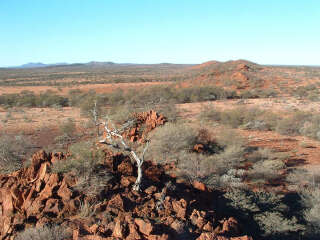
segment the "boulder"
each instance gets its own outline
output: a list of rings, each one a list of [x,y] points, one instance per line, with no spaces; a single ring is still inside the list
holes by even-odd
[[[172,201],[172,206],[173,210],[176,214],[177,217],[183,219],[185,219],[186,215],[186,210],[187,204],[186,200],[182,199],[178,200],[180,201]]]
[[[230,218],[224,221],[223,224],[221,233],[224,234],[232,235],[236,235],[239,234],[240,230],[239,232],[239,226],[238,222],[235,218],[231,217]]]
[[[137,225],[140,232],[146,236],[149,236],[152,231],[153,231],[153,227],[151,223],[148,221],[146,221],[140,218],[135,218],[134,221],[136,225]]]

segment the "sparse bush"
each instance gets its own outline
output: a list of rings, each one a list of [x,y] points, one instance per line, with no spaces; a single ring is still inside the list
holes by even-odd
[[[303,112],[296,112],[291,116],[283,119],[279,121],[278,125],[277,123],[276,131],[282,134],[289,135],[299,135],[300,132],[299,131],[307,120],[308,121],[311,115],[307,113]]]
[[[296,216],[287,216],[288,212],[288,206],[284,204],[283,195],[273,193],[273,192],[260,191],[254,192],[250,190],[232,188],[228,190],[223,196],[228,200],[227,204],[233,212],[238,215],[243,221],[252,221],[256,223],[258,228],[256,229],[250,229],[255,234],[266,237],[266,239],[283,239],[280,237],[296,236],[298,232],[302,232],[304,230],[304,226],[298,222]]]
[[[73,189],[75,189],[81,192],[85,192],[87,196],[95,196],[103,191],[106,187],[108,183],[112,178],[112,174],[104,169],[98,166],[95,166],[92,172],[88,174],[82,175],[79,177],[77,182]]]
[[[305,229],[303,225],[298,223],[297,219],[294,217],[290,218],[286,218],[284,215],[279,212],[263,212],[263,213],[255,215],[254,218],[257,222],[263,232],[264,232],[263,235],[273,239],[279,239],[279,237],[289,236],[293,234],[297,234]]]
[[[100,193],[106,186],[108,182],[112,177],[111,173],[107,172],[104,168],[101,168],[101,164],[104,158],[104,153],[96,148],[91,142],[87,141],[88,142],[82,142],[71,145],[69,150],[71,155],[71,157],[64,161],[59,161],[54,164],[52,168],[52,172],[63,173],[71,172],[78,177],[77,183],[73,188],[85,192],[89,195],[96,195]]]
[[[79,216],[82,218],[86,218],[86,219],[94,216],[96,212],[95,208],[94,210],[94,205],[87,202],[82,202],[80,203],[79,212]]]
[[[125,105],[120,105],[112,108],[109,110],[108,111],[107,115],[110,117],[113,122],[120,124],[122,124],[127,121],[131,118],[134,111],[134,107],[132,105],[124,104]]]
[[[307,186],[307,187],[316,188],[320,186],[320,167],[319,165],[315,165],[311,168],[295,169],[290,172],[287,176],[287,181],[291,189],[296,190],[296,191]]]
[[[169,123],[161,127],[156,129],[152,137],[152,140],[149,147],[147,154],[150,157],[154,160],[161,163],[171,161],[179,161],[179,156],[181,152],[191,152],[194,146],[197,142],[197,134],[195,130],[190,126],[186,124],[173,123]]]
[[[55,137],[54,141],[62,147],[63,147],[70,144],[75,140],[76,132],[76,125],[73,119],[69,118],[69,119],[63,122],[59,125],[59,128],[61,135]]]
[[[179,116],[178,115],[178,111],[175,104],[173,103],[166,104],[158,105],[154,106],[154,110],[159,113],[164,115],[163,116],[170,122],[175,122],[177,121]]]
[[[316,188],[306,188],[301,192],[302,201],[304,208],[303,216],[307,223],[309,228],[309,230],[307,234],[310,235],[319,236],[320,232],[320,189]]]
[[[64,134],[68,135],[70,137],[74,136],[74,135],[76,131],[76,125],[73,119],[69,118],[69,119],[65,121],[59,126],[60,130],[61,133]]]
[[[201,154],[182,151],[178,157],[180,160],[178,163],[177,167],[180,174],[190,180],[198,180],[203,181],[211,172],[212,174],[212,166],[210,166],[210,159],[208,156]]]
[[[102,151],[98,150],[96,150],[93,144],[89,141],[84,141],[86,142],[81,142],[71,145],[69,149],[71,156],[67,161],[59,161],[55,164],[53,166],[53,171],[56,172],[65,172],[74,171],[75,174],[80,175],[84,175],[88,172],[92,171],[94,166],[102,161],[102,160],[104,156]]]
[[[34,228],[29,228],[25,230],[17,235],[16,240],[45,240],[43,239],[50,240],[64,240],[72,237],[71,233],[70,233],[63,228],[63,227],[55,225],[51,227],[47,226],[36,227]]]
[[[221,120],[221,112],[215,109],[213,104],[211,104],[203,107],[202,111],[200,112],[199,119],[201,121],[213,121],[220,122]]]
[[[0,172],[3,173],[9,173],[15,171],[19,169],[23,166],[23,160],[28,158],[28,153],[32,153],[30,151],[31,143],[30,139],[29,139],[24,136],[17,136],[13,137],[7,136],[0,136]]]
[[[249,176],[252,181],[258,181],[260,180],[270,182],[279,178],[280,176],[278,171],[285,168],[285,164],[281,161],[277,160],[266,160],[264,161],[260,161],[255,163],[252,168],[249,172]]]
[[[281,176],[279,171],[286,168],[285,162],[283,161],[289,157],[287,154],[274,152],[270,149],[266,148],[259,148],[258,150],[251,153],[246,157],[248,161],[253,163],[252,168],[248,172],[248,176],[252,182],[265,184],[266,182],[271,183],[275,180],[280,179]]]
[[[274,130],[276,123],[279,118],[275,114],[255,108],[237,107],[230,110],[220,111],[215,110],[212,106],[207,106],[202,111],[199,116],[200,120],[206,120],[204,121],[212,120],[233,127],[233,128],[242,127],[246,129],[257,130]]]
[[[68,98],[58,95],[51,91],[47,91],[43,93],[40,93],[40,95],[36,95],[32,92],[28,91],[23,91],[19,94],[4,94],[0,96],[0,104],[5,106],[6,107],[22,106],[25,107],[48,107],[59,106],[64,107],[69,105],[69,103]]]

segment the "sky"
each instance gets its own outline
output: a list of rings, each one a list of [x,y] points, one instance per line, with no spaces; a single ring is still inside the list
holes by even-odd
[[[70,63],[96,61],[110,61],[118,63],[190,63],[195,64],[213,60],[223,61],[240,59],[244,59],[263,64],[320,65],[320,0],[315,0],[0,0],[0,66],[15,66],[31,62],[55,63],[60,62],[66,62]]]

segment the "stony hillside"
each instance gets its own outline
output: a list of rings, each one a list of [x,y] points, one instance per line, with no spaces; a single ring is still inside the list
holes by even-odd
[[[189,70],[193,77],[191,82],[196,82],[203,85],[210,84],[221,86],[238,91],[247,90],[254,90],[261,89],[259,90],[277,91],[284,94],[289,92],[299,86],[307,86],[311,84],[316,84],[320,82],[320,67],[294,66],[279,66],[261,65],[245,60],[236,60],[234,61],[221,62],[215,61],[211,61],[191,67]]]
[[[132,191],[132,187],[135,182],[137,174],[137,168],[128,155],[113,151],[103,143],[98,147],[103,150],[103,161],[93,167],[90,178],[86,178],[84,182],[80,175],[76,175],[66,171],[54,172],[53,168],[57,165],[67,166],[68,161],[72,161],[72,156],[61,153],[48,153],[40,151],[33,155],[29,166],[7,175],[0,175],[0,239],[14,239],[20,232],[42,226],[58,226],[67,232],[61,239],[192,239],[247,240],[251,239],[242,230],[241,224],[233,217],[225,214],[218,204],[221,192],[206,188],[204,184],[197,182],[189,183],[172,173],[173,165],[158,165],[148,161],[143,164],[143,183],[141,192]],[[138,120],[125,136],[132,141],[142,140],[145,133],[164,123],[165,119],[152,111],[135,116]],[[142,123],[146,124],[142,131]],[[17,238],[22,240],[24,235]]]

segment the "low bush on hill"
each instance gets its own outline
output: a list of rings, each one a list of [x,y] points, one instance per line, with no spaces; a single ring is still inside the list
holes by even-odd
[[[125,104],[129,104],[140,107],[144,106],[151,103],[155,104],[182,103],[204,101],[231,98],[237,98],[235,92],[224,90],[223,88],[207,86],[180,88],[172,86],[159,86],[155,87],[150,87],[139,89],[130,89],[126,91],[118,88],[110,93],[102,94],[96,94],[95,91],[83,92],[77,89],[71,90],[67,96],[61,96],[52,91],[47,91],[38,95],[35,94],[29,91],[23,91],[18,94],[4,94],[0,96],[0,105],[10,108],[15,106],[32,107],[52,107],[61,106],[59,107],[73,106],[80,107],[83,114],[89,114],[94,102],[97,101],[99,106],[104,105],[118,106]]]
[[[96,148],[96,147],[92,142],[87,141],[76,143],[70,146],[69,150],[71,157],[66,161],[59,161],[54,164],[51,171],[58,173],[66,173],[70,172],[78,177],[77,185],[74,188],[80,191],[85,191],[89,195],[96,195],[100,193],[105,187],[108,182],[112,177],[110,173],[103,168],[101,168],[101,164],[105,156],[102,150]]]
[[[19,169],[23,166],[23,160],[26,160],[30,155],[32,152],[31,146],[32,146],[30,139],[22,135],[12,136],[3,135],[1,136],[0,137],[0,173],[10,173]]]
[[[255,237],[265,239],[302,239],[300,238],[306,229],[302,221],[300,219],[299,211],[294,213],[290,212],[290,206],[286,205],[285,195],[273,193],[274,192],[259,190],[261,191],[254,191],[245,189],[231,188],[224,195],[226,203],[226,210],[244,222],[251,222],[250,226],[244,227]]]
[[[2,105],[8,108],[16,106],[27,107],[54,107],[59,106],[64,107],[69,105],[69,101],[68,98],[61,96],[56,94],[51,91],[47,91],[38,95],[36,95],[32,92],[26,91],[24,91],[19,94],[6,94],[0,95],[0,105]]]
[[[203,108],[198,118],[202,122],[214,121],[235,128],[240,128],[252,130],[275,131],[280,133],[280,134],[293,136],[298,135],[306,136],[320,141],[320,116],[315,113],[300,111],[292,112],[285,116],[281,117],[272,112],[255,108],[237,107],[226,111],[217,110],[212,104]]]
[[[72,234],[64,229],[63,227],[56,225],[52,226],[42,226],[31,228],[29,228],[18,234],[18,236],[14,239],[19,240],[59,240],[68,239],[72,237]]]

